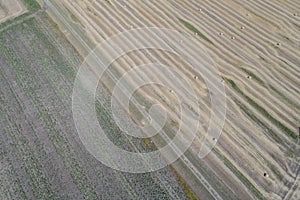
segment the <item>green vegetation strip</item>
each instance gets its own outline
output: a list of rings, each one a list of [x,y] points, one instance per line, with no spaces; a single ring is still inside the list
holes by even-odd
[[[263,196],[260,191],[256,188],[255,187],[239,170],[224,156],[218,150],[214,148],[213,151],[223,162],[242,182],[252,193],[253,194],[259,199],[263,199]]]
[[[263,56],[259,56],[260,59],[266,62],[266,60]]]
[[[296,108],[300,110],[300,106],[294,102],[292,101],[287,97],[275,88],[273,86],[269,85],[269,86],[271,89],[272,90],[285,100],[287,102],[292,105]]]
[[[239,101],[236,99],[233,101],[240,107],[242,111],[246,114],[256,123],[265,130],[272,139],[279,144],[280,144],[285,147],[288,151],[292,151],[291,150],[285,143],[284,144],[281,138],[271,129],[264,123],[259,119],[251,112],[249,111],[251,110]],[[240,90],[237,86],[233,81],[229,79],[225,79],[226,81],[230,83],[233,88],[237,90]],[[276,174],[279,178],[281,176],[280,173],[273,171],[275,175]]]
[[[245,68],[241,68],[242,70],[250,76],[256,81],[261,84],[264,85],[264,84],[263,80],[258,77],[252,72],[249,70]]]
[[[239,105],[239,106],[243,112],[244,112],[255,122],[260,126],[267,131],[267,132],[274,140],[275,141],[280,144],[284,146],[285,146],[282,142],[281,138],[280,138],[267,126],[252,113],[251,113],[247,107],[237,100],[234,101]]]
[[[192,200],[197,200],[199,199],[192,189],[191,188],[181,176],[171,165],[170,168],[177,182],[182,189],[185,194],[187,198],[187,199]]]
[[[35,0],[22,0],[24,4],[29,11],[33,13],[34,12],[38,11],[38,10],[42,8],[40,7],[39,3]]]
[[[210,44],[214,45],[214,43],[201,32],[195,27],[187,21],[184,20],[179,18],[179,21],[188,29],[194,33],[197,33],[198,35],[199,36],[203,39],[210,43]]]
[[[14,18],[9,19],[4,22],[0,24],[0,29],[2,29],[9,25],[25,18],[36,12],[41,9],[40,5],[38,4],[36,0],[22,0],[23,3],[29,12],[24,13]]]
[[[270,89],[272,90],[285,100],[287,102],[293,106],[300,110],[300,106],[294,102],[292,101],[287,97],[275,88],[273,86],[269,85]],[[265,86],[265,85],[264,81],[257,76],[252,72],[249,70],[245,68],[241,68],[242,70],[243,71],[253,78],[256,81],[262,85]],[[281,59],[279,59],[283,62],[288,65],[289,65],[288,63]]]
[[[243,93],[238,87],[233,80],[226,78],[223,79],[225,80],[230,84],[232,88],[244,97],[251,106],[252,106],[257,110],[264,116],[281,130],[288,136],[294,139],[295,140],[299,139],[298,138],[297,134],[296,134],[284,125],[279,121],[277,120],[268,113],[264,108],[259,105],[252,99],[248,96]]]
[[[4,22],[0,24],[0,29],[2,29],[6,27],[7,26],[8,26],[13,23],[18,21],[19,20],[24,19],[24,18],[29,16],[31,14],[28,12],[26,13],[25,13],[21,15],[20,15],[17,17],[9,19]]]

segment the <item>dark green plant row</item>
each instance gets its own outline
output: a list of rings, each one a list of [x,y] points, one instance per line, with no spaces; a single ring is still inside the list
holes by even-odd
[[[227,78],[223,78],[231,85],[231,87],[245,98],[247,102],[257,110],[264,116],[281,130],[288,136],[296,140],[298,139],[298,135],[296,134],[284,125],[279,121],[277,120],[272,116],[262,107],[258,104],[252,99],[248,96],[243,93],[235,83],[233,80]]]
[[[264,84],[263,80],[258,77],[252,72],[249,70],[245,68],[241,68],[242,70],[250,76],[256,81],[261,84],[264,85]]]
[[[179,18],[179,21],[188,29],[194,33],[197,33],[198,35],[199,36],[203,39],[210,43],[210,44],[214,45],[214,43],[201,32],[195,27],[187,21],[183,20],[184,19]]]
[[[174,175],[177,182],[184,192],[187,197],[187,199],[192,200],[198,199],[197,195],[194,192],[184,179],[171,165],[170,168],[173,174]]]
[[[282,98],[290,104],[294,106],[295,107],[300,110],[300,106],[292,101],[287,97],[275,88],[273,86],[269,85],[269,86],[271,89],[272,90],[276,93]]]
[[[222,160],[225,165],[231,170],[252,193],[253,194],[259,199],[264,199],[263,195],[261,193],[246,177],[230,162],[225,156],[220,153],[220,151],[214,148],[213,151],[217,156],[218,158]]]
[[[37,1],[35,0],[22,0],[27,9],[32,13],[38,11],[40,8],[41,10],[41,7]]]
[[[285,100],[287,102],[295,107],[300,110],[300,106],[292,101],[279,91],[275,88],[273,86],[269,85],[270,89],[272,90]],[[250,76],[256,81],[262,85],[265,86],[265,85],[264,81],[257,76],[252,72],[249,70],[245,68],[241,68],[242,70]],[[288,63],[281,59],[279,59],[283,62],[288,65],[289,65]]]
[[[235,102],[238,104],[242,111],[246,113],[251,119],[265,130],[266,130],[266,131],[272,138],[275,141],[280,144],[284,146],[286,145],[282,142],[281,138],[279,138],[277,134],[276,134],[267,126],[259,119],[252,113],[251,113],[247,107],[240,102],[236,100]]]

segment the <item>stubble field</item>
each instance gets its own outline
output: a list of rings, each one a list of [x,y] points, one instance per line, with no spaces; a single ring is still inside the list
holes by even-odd
[[[47,0],[45,9],[59,25],[48,19],[44,12],[36,13],[40,8],[30,0],[23,0],[30,13],[22,18],[1,24],[0,43],[0,79],[1,83],[0,96],[1,131],[0,146],[0,199],[107,199],[111,198],[134,199],[154,198],[159,199],[176,199],[195,198],[195,194],[201,199],[299,199],[299,149],[298,128],[300,124],[300,73],[299,2],[290,0],[266,2],[261,0],[187,1],[141,1]],[[221,72],[227,95],[227,114],[222,136],[218,140],[218,144],[206,158],[200,160],[196,154],[199,142],[203,140],[210,117],[210,95],[202,78],[195,79],[195,73],[182,58],[159,50],[147,50],[129,53],[114,62],[112,71],[120,77],[125,72],[141,64],[157,62],[166,64],[174,69],[193,86],[199,97],[200,113],[202,119],[198,137],[193,146],[182,158],[173,165],[157,172],[136,175],[118,172],[102,165],[87,152],[79,139],[72,117],[72,88],[76,73],[84,57],[98,43],[122,31],[149,26],[174,29],[188,34],[196,38],[203,44]],[[96,105],[99,123],[105,127],[109,138],[124,149],[130,150],[134,147],[144,151],[156,149],[150,140],[141,140],[125,137],[113,121],[109,109],[110,92],[114,83],[107,78],[106,84],[100,84],[98,88],[99,93]],[[143,98],[147,110],[152,103],[160,103],[168,110],[169,116],[165,131],[170,133],[178,127],[179,119],[178,103],[173,93],[163,87],[144,87],[136,94],[136,98]],[[131,118],[138,124],[142,123],[139,115],[132,108]],[[155,71],[148,76],[164,76]],[[194,105],[187,105],[190,110],[198,110]],[[153,138],[156,145],[163,145]],[[64,36],[68,38],[73,46],[66,41]]]
[[[299,195],[299,152],[298,133],[300,108],[299,101],[299,91],[300,85],[299,78],[299,49],[299,5],[294,1],[278,1],[266,2],[257,0],[245,1],[228,0],[224,1],[99,1],[80,0],[74,1],[65,0],[60,2],[52,0],[48,4],[60,9],[65,21],[60,23],[62,29],[81,53],[85,56],[87,52],[74,37],[74,29],[89,44],[91,49],[98,43],[117,33],[135,28],[152,27],[169,28],[187,33],[197,38],[203,43],[221,71],[227,90],[227,116],[222,135],[212,153],[203,160],[195,161],[208,166],[213,173],[220,178],[231,191],[242,199],[254,198],[259,199],[297,199]],[[135,66],[145,63],[160,62],[172,67],[178,72],[192,85],[199,96],[199,102],[203,119],[203,126],[199,127],[199,132],[205,134],[210,115],[210,106],[207,88],[201,79],[195,81],[193,71],[189,70],[187,63],[175,56],[165,52],[148,50],[150,51],[134,52],[120,58],[114,63],[114,70],[121,74]],[[179,111],[173,108],[176,103],[173,94],[164,88],[144,88],[139,92],[151,102],[160,101],[165,107],[169,107],[170,121],[175,120],[174,128],[178,122]],[[222,188],[215,188],[218,193],[222,193]],[[49,12],[55,17],[52,6]],[[72,31],[68,28],[67,24],[71,24]],[[154,71],[152,76],[160,76]],[[197,185],[192,188],[197,192]],[[263,173],[269,174],[267,178]]]

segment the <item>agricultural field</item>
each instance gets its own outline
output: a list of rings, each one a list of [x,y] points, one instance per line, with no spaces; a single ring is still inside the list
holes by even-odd
[[[300,198],[300,149],[299,145],[300,107],[300,5],[297,1],[227,0],[220,1],[202,0],[149,1],[131,0],[48,0],[41,1],[29,0],[16,1],[0,0],[0,117],[0,199],[225,199],[275,199],[296,200]],[[128,52],[115,60],[99,84],[96,91],[95,106],[98,121],[109,139],[117,146],[128,151],[151,152],[166,145],[163,135],[141,139],[125,135],[114,120],[111,105],[112,93],[118,79],[135,67],[151,63],[161,63],[168,66],[193,88],[197,96],[197,104],[189,100],[189,91],[174,90],[158,85],[145,86],[136,91],[128,114],[120,108],[118,116],[130,119],[141,127],[147,123],[133,101],[138,101],[146,112],[155,104],[160,104],[167,112],[167,123],[160,132],[171,139],[180,125],[180,110],[177,95],[183,96],[188,103],[184,105],[195,116],[202,116],[197,130],[197,137],[190,148],[174,163],[157,171],[137,174],[117,171],[101,163],[87,151],[78,134],[72,113],[72,94],[76,73],[87,55],[100,43],[121,32],[148,27],[168,28],[185,34],[201,43],[221,73],[219,82],[226,86],[226,117],[221,137],[210,139],[209,143],[218,143],[205,158],[198,158],[199,144],[204,141],[211,115],[211,92],[203,79],[186,60],[179,56],[161,49],[146,49]],[[168,72],[162,73],[157,69],[138,74],[145,79],[156,77],[168,83],[173,83]],[[154,37],[150,38],[143,35],[135,35],[136,40],[157,42]],[[197,55],[197,43],[190,46],[190,52]],[[128,40],[119,42],[119,47],[130,46]],[[116,52],[104,52],[101,56],[108,58]],[[185,128],[188,133],[191,126],[187,124]],[[92,129],[87,121],[87,129]],[[180,45],[187,41],[179,40]],[[98,69],[90,67],[92,72]],[[24,6],[17,9],[16,5]]]
[[[20,0],[10,0],[12,1],[1,0],[0,3],[0,23],[1,23],[11,18],[16,17],[22,14],[28,10],[26,8]]]
[[[89,154],[80,141],[72,117],[72,89],[77,69],[82,61],[80,56],[44,12],[40,12],[35,15],[18,19],[10,25],[6,23],[6,28],[0,32],[0,86],[0,188],[0,199],[145,199],[149,198],[162,199],[187,199],[187,195],[193,196],[194,194],[178,174],[169,168],[165,168],[155,172],[143,174],[131,174],[119,172],[103,165]],[[119,141],[114,134],[118,132],[117,126],[111,122],[111,115],[104,106],[99,104],[99,123],[106,124],[108,135],[117,142]],[[99,100],[105,103],[110,94],[102,87],[98,87],[102,94]],[[122,141],[124,146],[128,146],[128,141]]]
[[[45,2],[48,6],[48,12],[58,24],[60,28],[82,56],[84,57],[98,44],[118,33],[139,28],[152,27],[167,28],[183,32],[195,38],[203,44],[221,72],[223,81],[226,86],[226,93],[227,113],[223,133],[219,139],[217,145],[210,154],[203,159],[198,159],[194,152],[198,151],[195,141],[194,150],[189,151],[181,161],[185,164],[177,168],[178,173],[183,174],[195,167],[205,178],[196,185],[191,179],[185,178],[196,194],[200,196],[204,188],[216,199],[299,199],[299,141],[298,128],[300,124],[299,82],[300,62],[299,23],[300,9],[298,1],[277,1],[267,2],[259,0],[235,0],[213,1],[206,0],[162,1],[132,1],[110,0],[106,1],[86,0],[50,0]],[[182,75],[182,79],[190,83],[199,96],[198,102],[201,108],[200,113],[203,126],[199,126],[199,141],[203,140],[210,114],[209,92],[202,78],[195,79],[195,73],[181,57],[159,50],[144,50],[129,53],[117,59],[113,64],[112,72],[119,78],[133,67],[148,63],[158,62],[172,67],[177,72]],[[144,87],[135,98],[143,97],[145,102],[144,107],[148,109],[148,105],[158,102],[168,109],[170,130],[178,128],[179,112],[176,108],[177,103],[173,91],[158,87]],[[158,71],[154,71],[147,76],[158,76],[167,79],[167,74],[161,75]],[[113,90],[114,82],[110,78],[105,85],[109,90]],[[136,113],[130,116],[138,123],[140,116]],[[193,111],[198,109],[192,104],[187,106]],[[135,36],[147,40],[153,39],[142,36]],[[194,167],[186,167],[191,160]],[[129,43],[125,40],[120,46],[125,46]],[[213,180],[221,180],[215,184]],[[155,145],[161,145],[156,140]],[[225,196],[230,193],[235,196]],[[195,45],[191,49],[197,49]],[[204,180],[211,184],[206,184]]]

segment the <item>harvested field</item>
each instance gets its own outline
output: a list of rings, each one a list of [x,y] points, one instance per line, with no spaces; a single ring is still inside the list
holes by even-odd
[[[80,53],[84,56],[98,43],[120,32],[135,28],[150,27],[168,28],[184,32],[197,39],[203,43],[221,71],[227,90],[227,117],[223,132],[214,151],[203,160],[199,160],[195,155],[196,147],[186,157],[197,169],[211,185],[204,184],[206,181],[200,181],[203,185],[189,183],[197,195],[203,192],[203,186],[215,198],[233,199],[227,194],[232,193],[234,198],[247,199],[297,199],[299,195],[299,147],[298,128],[300,124],[300,111],[299,107],[300,89],[300,62],[299,25],[300,8],[298,1],[276,1],[268,2],[257,0],[198,1],[194,0],[172,1],[126,1],[112,0],[106,1],[84,0],[47,0],[49,14],[59,23],[61,29]],[[195,75],[186,62],[177,56],[161,51],[149,50],[128,53],[114,62],[112,71],[120,77],[125,72],[136,66],[147,63],[160,62],[172,67],[192,85],[199,96],[198,102],[202,106],[199,114],[203,119],[203,126],[199,128],[199,140],[203,139],[210,116],[210,110],[209,93],[202,79],[194,80]],[[172,93],[161,87],[145,87],[139,92],[140,96],[147,98],[149,103],[160,103],[169,110],[169,121],[174,121],[173,128],[178,125],[179,111],[175,109],[176,100]],[[157,76],[166,77],[154,71],[150,76]],[[107,88],[112,89],[113,83],[108,81]],[[192,110],[198,110],[194,105],[188,105]],[[218,179],[219,183],[211,182]],[[208,166],[202,168],[196,165]]]
[[[0,117],[0,199],[146,199],[150,197],[154,199],[187,199],[186,195],[177,182],[171,170],[167,167],[157,172],[142,174],[129,174],[116,171],[105,166],[92,157],[86,150],[79,139],[72,117],[72,88],[76,73],[81,62],[81,58],[71,45],[65,39],[62,34],[50,19],[42,12],[30,18],[23,19],[20,23],[14,24],[0,33]],[[129,140],[121,141],[113,134],[118,132],[117,126],[112,122],[111,115],[103,105],[97,104],[99,111],[99,122],[106,125],[108,135],[126,147],[130,148]],[[110,95],[103,87],[99,86],[101,94],[98,100],[105,104]]]
[[[8,0],[10,1],[5,0],[1,0],[0,3],[0,23],[1,23],[11,18],[13,18],[18,16],[26,12],[27,10],[25,6],[23,4],[21,0]]]

